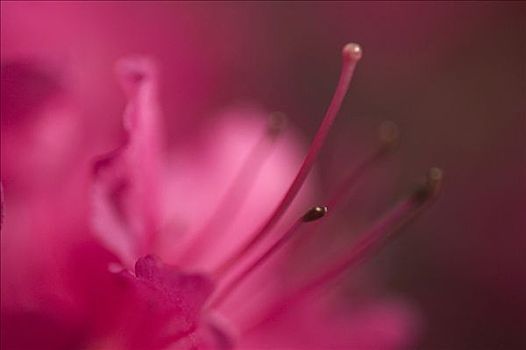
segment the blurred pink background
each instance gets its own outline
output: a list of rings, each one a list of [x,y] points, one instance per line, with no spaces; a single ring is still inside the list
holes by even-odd
[[[174,147],[187,130],[205,125],[217,111],[234,104],[254,103],[287,113],[293,127],[307,140],[312,136],[328,103],[339,70],[341,46],[350,41],[360,43],[365,51],[340,118],[318,165],[321,189],[328,189],[364,149],[374,142],[374,128],[386,118],[399,124],[403,138],[398,152],[373,175],[382,181],[378,186],[369,185],[356,195],[361,206],[352,205],[348,209],[371,216],[383,211],[398,193],[408,190],[413,180],[431,166],[441,166],[446,174],[443,193],[437,203],[381,254],[365,268],[377,277],[374,294],[403,297],[420,309],[424,326],[418,349],[520,349],[526,347],[526,209],[525,28],[526,18],[524,2],[404,3],[392,2],[316,3],[181,3],[159,2],[138,3],[94,2],[89,3],[1,2],[1,62],[24,61],[42,63],[65,78],[59,83],[72,95],[86,139],[71,141],[90,143],[90,156],[108,148],[120,131],[120,111],[125,100],[113,77],[114,61],[127,54],[143,53],[156,58],[161,68],[163,103],[168,141]],[[354,279],[361,279],[361,273],[349,277],[350,290]],[[340,225],[354,225],[344,220]]]

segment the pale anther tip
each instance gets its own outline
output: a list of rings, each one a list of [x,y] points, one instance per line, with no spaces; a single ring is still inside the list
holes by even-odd
[[[363,51],[360,45],[355,43],[349,43],[344,46],[344,47],[342,51],[344,57],[351,60],[356,61],[360,60],[361,56],[362,58]]]
[[[440,181],[443,177],[443,170],[437,167],[433,167],[429,170],[428,177],[429,179],[435,181]]]
[[[327,214],[328,210],[329,209],[325,206],[316,206],[307,211],[307,212],[302,218],[303,223],[304,222],[309,222],[317,220],[323,217]]]
[[[443,179],[443,170],[437,167],[434,167],[429,170],[427,177],[428,185],[432,190],[435,194],[437,192]]]
[[[391,121],[385,121],[380,124],[379,131],[379,138],[381,143],[386,146],[391,147],[397,145],[400,137],[400,133],[397,124]]]

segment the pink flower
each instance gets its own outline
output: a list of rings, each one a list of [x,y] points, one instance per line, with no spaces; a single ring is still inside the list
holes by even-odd
[[[239,341],[247,346],[268,348],[287,346],[294,348],[317,347],[329,344],[338,349],[350,346],[394,348],[403,344],[404,324],[410,323],[409,318],[400,323],[403,312],[363,310],[362,315],[371,321],[362,323],[363,331],[350,334],[344,330],[349,319],[328,316],[320,321],[320,317],[329,306],[323,298],[306,304],[302,302],[315,289],[325,284],[367,256],[398,223],[415,214],[434,192],[439,173],[434,171],[429,186],[421,189],[397,206],[373,227],[349,254],[298,289],[292,292],[279,290],[270,291],[278,300],[274,300],[263,292],[262,308],[251,308],[250,301],[257,298],[256,294],[244,295],[242,291],[225,306],[225,302],[246,278],[256,270],[307,222],[325,216],[326,208],[315,207],[299,220],[285,233],[277,236],[274,244],[266,246],[262,243],[296,196],[310,169],[333,121],[349,84],[356,63],[361,55],[360,48],[352,44],[345,47],[342,76],[330,108],[298,174],[270,218],[251,236],[245,237],[239,231],[234,239],[220,241],[211,249],[219,258],[215,266],[209,263],[201,265],[193,259],[202,257],[195,249],[206,249],[221,233],[216,225],[204,225],[207,230],[199,231],[187,250],[183,249],[182,260],[187,269],[198,269],[216,281],[217,292],[202,292],[211,298],[197,315],[209,322],[213,314],[217,312],[230,321],[239,333]],[[163,240],[167,237],[158,214],[165,212],[159,204],[159,142],[155,137],[155,116],[158,112],[155,99],[156,74],[148,61],[135,60],[126,62],[123,74],[124,84],[128,91],[130,100],[125,117],[125,124],[129,135],[124,146],[98,162],[96,167],[95,222],[98,235],[108,248],[118,255],[125,268],[142,255],[152,253],[163,255],[164,260],[177,261],[176,250],[165,249],[167,245]],[[217,208],[222,217],[217,223],[213,214],[211,221],[216,224],[224,220],[232,220],[237,202],[230,199],[229,192]],[[301,329],[296,322],[291,329],[291,319],[300,315],[306,323],[303,332],[311,334],[310,341],[301,335]],[[294,329],[300,333],[291,339],[305,339],[304,343],[289,343],[283,333]],[[304,306],[292,317],[283,307],[296,303]],[[158,289],[169,289],[170,282],[159,279]],[[344,184],[347,188],[353,185],[356,174]],[[168,200],[165,205],[177,205],[178,201]],[[178,296],[191,302],[192,296]],[[252,253],[253,258],[250,262],[245,258]],[[219,339],[229,339],[223,332]],[[137,265],[134,271],[139,278]],[[251,286],[261,289],[261,284]],[[338,196],[332,202],[337,205]],[[235,277],[227,279],[231,272]],[[241,172],[241,183],[245,180]],[[191,187],[198,194],[199,189]],[[372,159],[380,155],[375,153]]]
[[[50,253],[62,252],[68,255],[57,259],[47,256],[43,261],[43,286],[23,284],[26,294],[6,293],[7,299],[2,298],[2,344],[4,348],[103,349],[229,348],[237,345],[247,348],[319,348],[327,345],[338,350],[351,347],[393,349],[407,344],[413,322],[409,313],[394,304],[379,305],[368,302],[351,308],[351,314],[332,309],[331,301],[313,293],[368,257],[395,228],[412,217],[434,197],[440,175],[437,170],[432,171],[429,181],[374,224],[343,257],[328,260],[328,266],[316,269],[301,284],[284,288],[273,277],[287,258],[275,256],[289,240],[327,213],[327,207],[314,206],[287,228],[288,210],[308,176],[344,98],[361,51],[357,44],[344,47],[342,74],[334,98],[298,173],[286,189],[292,170],[287,164],[294,163],[295,156],[288,153],[290,139],[278,137],[282,127],[280,118],[274,118],[269,127],[258,130],[259,112],[230,111],[201,141],[189,137],[171,162],[164,152],[159,123],[158,74],[150,61],[142,58],[125,60],[119,67],[119,76],[129,99],[123,119],[127,137],[121,147],[97,161],[94,170],[92,229],[102,246],[83,235],[80,241],[65,237],[79,229],[88,231],[83,224],[60,225],[52,214],[44,219],[51,230],[33,227],[27,232],[42,231],[42,241],[51,240]],[[394,129],[387,127],[384,143],[353,172],[329,201],[331,209],[343,200],[359,178],[386,150],[394,140]],[[253,115],[255,122],[240,119],[239,114]],[[8,264],[12,272],[18,271],[15,259]],[[7,218],[7,235],[14,233]],[[280,147],[280,153],[271,154],[272,147]],[[37,208],[28,212],[53,213]],[[53,228],[61,228],[56,236],[50,235]],[[234,179],[230,187],[227,178]]]

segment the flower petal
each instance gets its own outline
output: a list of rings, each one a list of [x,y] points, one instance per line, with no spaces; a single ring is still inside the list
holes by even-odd
[[[128,97],[128,101],[123,120],[126,133],[126,139],[123,145],[98,161],[94,168],[95,176],[93,192],[93,223],[95,232],[104,245],[122,259],[123,263],[129,266],[140,256],[146,254],[153,242],[160,223],[158,180],[161,152],[159,126],[159,110],[157,100],[157,81],[154,65],[146,58],[135,58],[123,61],[118,68],[120,79]]]
[[[31,113],[60,93],[62,88],[60,82],[56,74],[42,64],[26,60],[13,60],[13,61],[2,63],[1,68],[1,113],[2,127],[9,127],[23,122],[26,117],[32,117],[34,113]]]
[[[292,306],[272,319],[261,325],[242,338],[241,348],[249,349],[254,348],[268,349],[275,348],[295,350],[320,349],[328,348],[333,349],[356,349],[365,350],[382,349],[386,350],[407,349],[414,339],[419,330],[418,323],[418,317],[412,309],[406,305],[397,301],[381,301],[375,300],[365,301],[343,307],[337,304],[333,305],[322,298],[316,296]]]

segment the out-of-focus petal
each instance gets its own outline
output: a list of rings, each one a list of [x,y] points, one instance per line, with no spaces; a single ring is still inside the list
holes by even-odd
[[[79,150],[85,150],[81,146],[82,139],[79,125],[80,117],[62,80],[61,72],[48,62],[25,58],[2,63],[1,76],[1,159],[2,179],[11,193],[16,185],[17,191],[35,187],[47,186],[54,181],[61,182],[60,177],[65,166],[70,173],[72,159],[78,160]]]
[[[294,305],[287,309],[241,338],[240,349],[250,349],[257,345],[259,350],[276,348],[292,350],[310,350],[329,349],[340,350],[349,349],[372,350],[378,349],[387,350],[406,349],[414,339],[418,330],[417,325],[417,317],[408,307],[397,302],[364,302],[335,309],[336,305],[331,306],[326,300],[309,298]]]
[[[82,342],[82,338],[77,325],[71,323],[70,320],[61,319],[56,313],[50,312],[45,313],[35,312],[26,312],[18,310],[13,312],[2,310],[2,320],[1,348],[8,350],[29,350],[33,349],[50,350],[63,350],[80,349]]]
[[[159,227],[160,216],[158,192],[158,180],[161,152],[161,136],[159,132],[159,109],[157,101],[157,76],[153,63],[146,58],[132,58],[122,61],[118,67],[120,79],[128,97],[128,102],[124,115],[124,126],[126,133],[126,139],[123,145],[97,162],[95,166],[95,178],[93,192],[94,228],[97,235],[105,246],[121,258],[126,265],[130,266],[137,257],[145,254],[149,251]]]
[[[2,63],[1,70],[1,114],[2,128],[7,127],[14,126],[19,122],[23,121],[34,109],[39,107],[61,91],[61,87],[56,75],[43,69],[43,66],[27,60],[23,61],[18,60]]]
[[[209,271],[214,268],[249,238],[268,216],[279,202],[296,174],[304,154],[297,137],[291,129],[282,131],[282,135],[273,141],[268,140],[268,150],[259,154],[260,159],[247,159],[252,155],[252,151],[266,134],[270,113],[253,106],[244,105],[230,108],[218,114],[200,134],[192,135],[182,147],[171,154],[166,170],[166,190],[163,194],[165,214],[172,226],[163,231],[162,243],[158,247],[158,252],[164,261],[177,261],[177,255],[183,253],[188,259],[181,261],[189,267],[205,271]],[[313,194],[313,186],[309,181],[278,226],[276,232],[281,232],[308,207],[308,203]],[[246,162],[256,163],[248,187],[245,181],[235,182],[240,170]],[[239,207],[237,202],[223,203],[224,196],[230,196],[242,202]],[[189,255],[188,251],[195,242],[196,237],[202,243]],[[218,209],[222,215],[215,215]],[[208,224],[213,217],[213,225]]]

